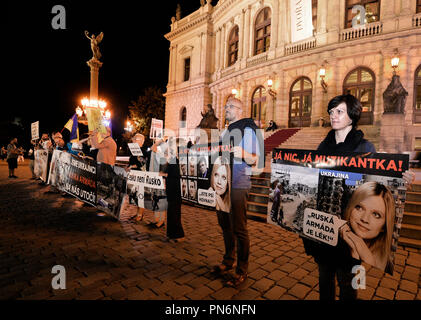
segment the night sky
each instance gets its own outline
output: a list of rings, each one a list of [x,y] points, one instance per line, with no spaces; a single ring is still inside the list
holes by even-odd
[[[182,18],[200,8],[200,0],[154,1],[129,1],[125,0],[115,1],[26,1],[7,1],[7,26],[3,29],[3,50],[7,52],[2,65],[8,70],[3,76],[6,81],[6,86],[3,91],[3,110],[1,138],[3,143],[6,134],[4,128],[18,117],[25,128],[25,133],[20,135],[25,139],[30,140],[29,126],[31,122],[40,121],[40,132],[61,130],[83,97],[89,97],[90,70],[86,63],[92,56],[90,41],[84,36],[84,30],[88,30],[90,35],[104,32],[104,38],[100,46],[103,66],[100,70],[99,81],[99,96],[107,101],[113,113],[113,126],[117,134],[121,133],[128,111],[128,105],[142,93],[143,88],[150,86],[157,86],[165,89],[168,79],[169,43],[163,36],[170,31],[171,16],[175,16],[177,3],[181,4]],[[54,30],[50,24],[55,15],[51,12],[54,5],[63,5],[66,10],[66,30]]]

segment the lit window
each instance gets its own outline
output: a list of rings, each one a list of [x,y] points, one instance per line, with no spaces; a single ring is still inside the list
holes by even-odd
[[[267,7],[260,11],[260,12],[257,16],[255,24],[255,47],[254,54],[257,55],[261,53],[265,52],[269,49],[270,45],[271,23],[271,10]]]

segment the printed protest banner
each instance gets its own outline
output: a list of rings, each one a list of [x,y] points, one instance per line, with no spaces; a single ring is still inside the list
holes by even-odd
[[[43,149],[37,149],[39,150],[35,150],[34,161],[34,169],[35,175],[39,177],[45,182],[47,182],[48,166],[48,151]]]
[[[100,133],[106,133],[106,129],[103,123],[103,118],[101,112],[99,108],[94,108],[88,107],[90,108],[86,108],[86,114],[88,122],[88,127],[89,131],[93,131],[95,130]]]
[[[111,215],[117,219],[119,219],[123,199],[126,193],[127,173],[124,168],[103,163],[97,162],[97,202],[96,207],[101,210]]]
[[[165,185],[163,177],[156,172],[152,172],[136,170],[131,170],[127,177],[127,193],[129,197],[129,203],[136,206],[154,211],[162,211],[167,210],[168,206],[165,189]]]
[[[203,145],[194,145],[190,148],[183,146],[179,146],[179,156],[181,192],[181,196],[183,200],[202,206],[208,209],[212,209],[230,213],[231,205],[230,194],[231,190],[232,172],[232,165],[230,149],[230,145],[224,146],[217,143]]]
[[[155,139],[162,139],[163,137],[163,120],[161,120],[153,118],[151,124],[150,134],[150,138],[154,140]]]
[[[139,144],[135,143],[128,143],[128,146],[133,156],[143,156],[143,154],[140,147],[139,148]]]
[[[38,140],[39,138],[39,121],[36,122],[32,123],[31,124],[31,136],[32,140]]]
[[[349,153],[329,154],[306,150],[274,149],[273,154],[271,172],[271,180],[267,219],[268,223],[280,226],[297,233],[306,238],[332,246],[342,245],[349,250],[350,255],[389,273],[393,272],[394,261],[404,209],[406,190],[401,174],[408,169],[409,155],[376,153]]]
[[[95,161],[91,159],[78,157],[79,156],[72,155],[66,152],[55,150],[53,155],[49,183],[55,186],[60,190],[70,194],[75,197],[91,205],[96,206],[97,202],[97,165]]]

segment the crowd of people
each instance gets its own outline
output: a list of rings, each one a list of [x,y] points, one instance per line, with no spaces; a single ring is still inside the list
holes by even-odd
[[[229,125],[219,138],[222,143],[227,142],[231,147],[231,158],[217,157],[211,171],[206,160],[200,158],[189,167],[180,163],[178,153],[179,139],[166,137],[157,140],[149,147],[145,147],[145,137],[141,134],[135,134],[131,140],[141,148],[142,155],[130,157],[126,170],[136,170],[156,172],[164,177],[168,206],[168,210],[154,212],[154,220],[148,223],[149,227],[160,228],[166,224],[166,230],[169,241],[178,242],[186,239],[181,219],[182,209],[182,197],[187,199],[191,185],[180,176],[187,174],[209,179],[209,190],[215,191],[217,220],[222,232],[225,251],[220,263],[212,268],[213,273],[225,280],[225,286],[239,287],[247,280],[250,252],[250,242],[247,225],[247,201],[251,186],[251,175],[252,167],[260,164],[263,157],[263,141],[252,118],[242,118],[244,107],[242,101],[234,97],[229,97],[225,106],[225,118]],[[335,247],[303,238],[305,253],[314,257],[319,269],[320,300],[335,300],[335,276],[340,288],[340,299],[356,300],[356,291],[350,283],[354,275],[351,270],[353,266],[360,265],[362,261],[381,267],[386,267],[390,262],[388,258],[394,215],[393,199],[386,187],[372,181],[354,192],[343,217],[349,223],[341,229],[339,244]],[[327,110],[330,116],[332,129],[318,147],[318,151],[329,152],[376,152],[373,144],[364,139],[364,133],[356,128],[362,112],[361,103],[350,94],[336,97],[329,102]],[[32,178],[37,178],[34,173],[33,156],[36,149],[44,149],[51,153],[54,149],[66,151],[81,156],[89,156],[98,161],[115,165],[117,147],[109,129],[105,134],[100,135],[95,131],[89,135],[81,149],[75,149],[72,144],[64,142],[62,135],[58,132],[52,133],[52,140],[47,134],[43,134],[39,142],[34,142],[30,157]],[[9,178],[16,178],[14,171],[17,166],[17,159],[21,152],[17,146],[17,139],[13,138],[7,148],[7,160],[9,164]],[[271,213],[272,220],[282,222],[284,213],[280,199],[284,188],[283,183],[277,183]],[[138,208],[136,214],[131,218],[137,223],[142,223],[146,209]],[[402,175],[407,184],[411,184],[415,178],[414,174],[406,172]],[[240,132],[240,139],[231,139],[234,133]],[[276,130],[276,125],[273,121],[270,126],[270,130]]]

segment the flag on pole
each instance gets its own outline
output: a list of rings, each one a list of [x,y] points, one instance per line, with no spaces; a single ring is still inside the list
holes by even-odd
[[[70,131],[70,142],[78,142],[79,140],[79,134],[78,125],[77,114],[75,113],[73,117],[68,121],[64,127],[65,128]]]

